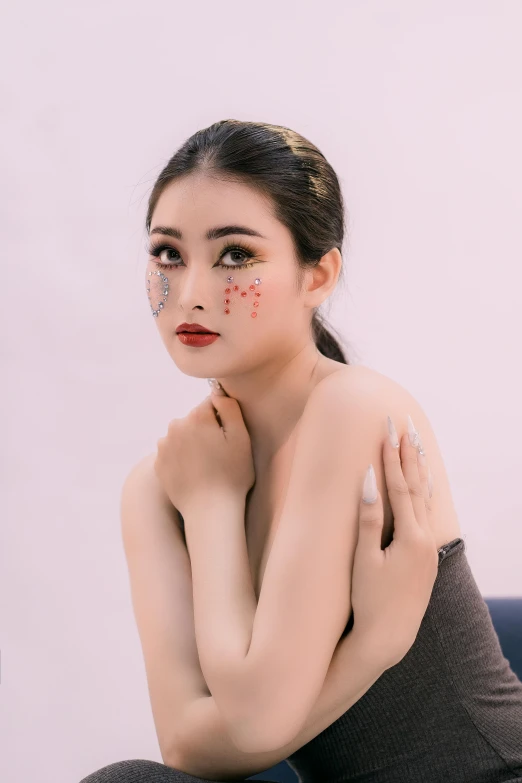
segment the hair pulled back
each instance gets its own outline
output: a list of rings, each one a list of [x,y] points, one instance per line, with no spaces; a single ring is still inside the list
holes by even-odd
[[[302,283],[304,270],[316,266],[324,254],[336,247],[341,253],[345,230],[343,197],[336,173],[318,148],[300,134],[282,126],[229,119],[217,122],[189,137],[167,163],[156,180],[149,198],[145,228],[150,231],[152,216],[159,198],[168,184],[191,173],[204,173],[224,181],[242,182],[256,189],[271,200],[275,216],[292,234],[298,268],[297,287]],[[350,364],[339,343],[331,333],[319,311],[315,307],[311,323],[312,335],[317,348],[324,356],[346,364]]]

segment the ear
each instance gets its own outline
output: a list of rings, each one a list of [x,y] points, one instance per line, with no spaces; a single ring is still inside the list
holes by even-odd
[[[304,273],[304,283],[303,287],[305,298],[305,303],[312,308],[318,307],[324,301],[328,298],[335,288],[339,277],[342,266],[342,256],[338,248],[333,248],[323,256],[315,267],[306,269]]]

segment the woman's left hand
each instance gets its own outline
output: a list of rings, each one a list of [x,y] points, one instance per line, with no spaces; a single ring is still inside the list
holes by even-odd
[[[234,398],[213,393],[191,411],[186,418],[172,420],[169,424],[167,436],[157,441],[157,455],[154,467],[157,476],[175,508],[184,516],[193,501],[208,494],[231,493],[245,497],[255,481],[255,474],[250,437],[244,422],[239,404]],[[221,423],[216,419],[216,409]]]

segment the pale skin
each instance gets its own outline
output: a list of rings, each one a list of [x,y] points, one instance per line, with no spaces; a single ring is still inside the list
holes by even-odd
[[[373,605],[355,612],[355,583],[350,584],[357,538],[362,480],[370,461],[375,469],[382,513],[379,542],[387,547],[393,534],[393,518],[383,456],[387,414],[394,419],[400,439],[405,434],[407,414],[411,415],[421,435],[437,489],[430,504],[429,526],[433,551],[461,534],[443,464],[432,428],[420,406],[401,386],[367,368],[342,365],[319,354],[308,331],[311,311],[329,297],[337,282],[341,261],[337,248],[326,254],[317,267],[304,273],[303,288],[297,293],[290,232],[272,216],[265,200],[248,187],[197,176],[169,186],[160,197],[151,226],[175,226],[183,231],[183,240],[157,236],[173,249],[161,259],[181,265],[177,269],[162,269],[169,281],[169,297],[156,322],[165,346],[178,367],[189,376],[218,379],[229,398],[208,399],[184,422],[185,442],[176,423],[159,445],[154,474],[172,508],[183,513],[191,562],[194,596],[194,668],[200,663],[201,682],[211,691],[237,753],[238,767],[229,760],[222,770],[252,774],[276,762],[270,748],[291,754],[295,737],[309,739],[316,734],[299,735],[312,707],[320,702],[328,664],[353,606],[356,619],[350,642],[357,655],[377,647],[379,621],[383,640],[391,605],[382,608],[382,618],[365,627],[363,616],[377,618],[383,595],[392,598],[396,621],[410,591],[403,589],[391,568],[380,568],[378,582],[369,559],[358,573],[359,595],[368,595],[363,583],[383,586]],[[278,583],[277,559],[284,561],[284,531],[299,530],[286,514],[293,509],[288,490],[299,478],[295,449],[302,420],[308,429],[301,434],[303,441],[325,405],[340,405],[338,412],[353,440],[353,452],[344,468],[353,475],[354,498],[330,493],[332,507],[321,496],[316,519],[344,516],[345,522],[329,532],[346,563],[345,592],[317,594],[312,633],[294,623],[294,632],[307,647],[303,660],[314,662],[302,683],[296,675],[284,699],[297,707],[283,716],[274,736],[262,731],[275,720],[269,703],[261,713],[261,691],[268,693],[266,670],[275,641],[266,631],[277,615],[270,616]],[[202,236],[211,226],[250,226],[266,238],[247,237],[258,258],[250,269],[222,269],[217,263],[233,263],[234,250],[219,262],[221,248],[229,241],[244,239],[239,235],[209,241]],[[228,274],[248,285],[255,277],[263,279],[257,318],[251,318],[252,307],[238,298],[224,315],[223,296]],[[216,342],[203,348],[186,347],[174,334],[180,321],[197,322],[221,334]],[[417,614],[420,623],[432,587],[412,550],[400,573],[418,579]],[[187,754],[169,755],[171,765],[209,778],[211,770],[196,758],[194,738],[186,738]],[[413,625],[387,659],[375,667],[373,679],[410,647],[417,629]],[[226,429],[242,421],[233,449],[228,449],[213,411],[217,410]],[[333,606],[328,623],[317,634],[315,622],[324,606]],[[299,645],[286,638],[286,649],[292,650],[292,669],[299,671]],[[325,440],[318,448],[338,450],[338,443]],[[312,560],[303,563],[303,572],[320,566]],[[422,469],[409,482],[424,481]],[[257,610],[263,595],[267,595],[261,615]],[[317,686],[307,691],[307,684],[316,677]],[[221,509],[221,515],[208,514],[208,508]],[[241,472],[237,455],[244,448]],[[292,616],[282,615],[286,629]],[[283,539],[276,536],[281,519]],[[209,600],[219,594],[224,599],[216,603]],[[151,259],[146,270],[157,269]],[[241,702],[239,687],[248,700]],[[161,726],[162,744],[167,730]],[[269,576],[264,594],[265,570]],[[211,431],[209,413],[216,429]]]

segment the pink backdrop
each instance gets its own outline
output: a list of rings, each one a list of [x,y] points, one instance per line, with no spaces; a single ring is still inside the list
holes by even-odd
[[[325,313],[355,351],[356,360],[394,378],[417,397],[430,417],[445,459],[472,569],[484,596],[522,596],[521,435],[522,167],[521,2],[467,0],[302,3],[267,0],[254,6],[235,0],[212,4],[134,3],[112,0],[87,4],[31,1],[5,6],[2,57],[2,185],[3,302],[3,496],[5,500],[0,551],[0,778],[7,783],[75,783],[98,767],[125,758],[161,759],[153,725],[139,640],[133,617],[119,522],[120,486],[133,463],[154,448],[171,418],[183,416],[209,393],[206,381],[183,376],[173,365],[157,334],[144,287],[144,206],[155,177],[177,146],[196,130],[226,117],[289,125],[318,144],[340,176],[349,215],[350,237],[345,248],[346,286],[338,289]]]

